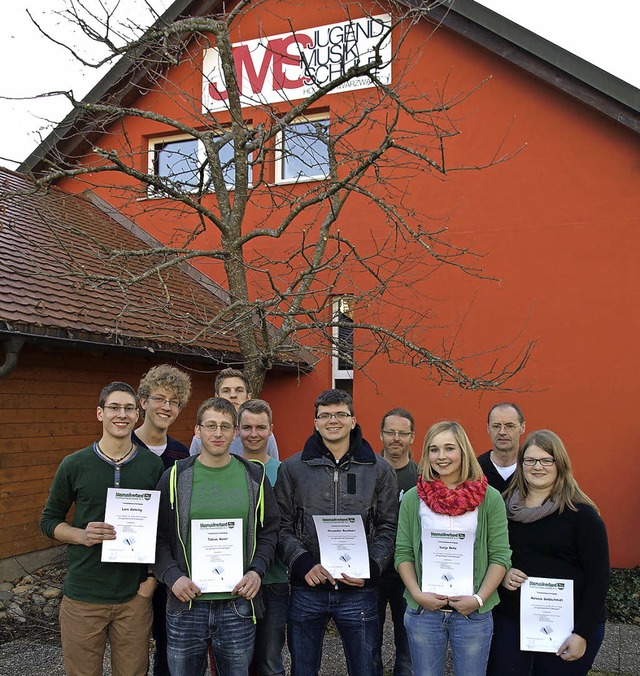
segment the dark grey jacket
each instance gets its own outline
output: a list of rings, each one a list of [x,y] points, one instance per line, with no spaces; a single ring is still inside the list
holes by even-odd
[[[318,432],[308,439],[303,451],[284,461],[280,467],[275,491],[282,519],[278,545],[280,554],[291,572],[291,584],[305,587],[304,575],[320,561],[319,545],[313,520],[313,515],[356,514],[362,516],[368,544],[371,572],[370,584],[375,581],[393,556],[398,514],[397,484],[394,472],[388,463],[377,455],[362,437],[360,428],[357,424],[352,432],[349,451],[337,465]]]
[[[185,610],[191,607],[189,603],[179,601],[171,592],[172,585],[182,576],[190,577],[190,570],[185,549],[189,530],[189,517],[193,480],[193,465],[197,456],[192,456],[179,461],[162,475],[157,487],[161,491],[156,552],[156,562],[153,567],[156,577],[168,587],[167,609],[172,611]],[[280,516],[270,483],[266,478],[264,466],[260,463],[247,461],[240,457],[232,455],[245,465],[249,496],[249,512],[254,517],[247,522],[246,561],[250,562],[247,570],[254,570],[262,577],[273,561],[280,522]],[[174,487],[172,498],[171,483]]]

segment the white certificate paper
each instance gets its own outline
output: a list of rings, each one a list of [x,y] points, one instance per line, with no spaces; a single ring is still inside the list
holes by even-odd
[[[191,579],[200,589],[203,593],[222,592],[231,592],[244,575],[243,554],[243,519],[229,519],[191,520]]]
[[[521,625],[520,636],[520,650],[555,653],[573,631],[574,620],[573,597],[573,580],[534,577],[530,577],[521,585],[520,616]]]
[[[471,595],[474,593],[473,580],[474,549],[474,538],[472,533],[461,531],[438,530],[428,527],[422,527],[422,591],[449,596]]]
[[[340,579],[344,573],[350,577],[369,579],[370,575],[368,548],[362,519],[360,515],[314,515],[313,517],[319,542],[321,562],[322,566],[335,578]]]
[[[113,526],[116,532],[116,540],[105,540],[102,545],[101,562],[134,563],[146,563],[151,564],[155,562],[155,554],[160,492],[155,490],[108,488],[105,515],[105,522]]]

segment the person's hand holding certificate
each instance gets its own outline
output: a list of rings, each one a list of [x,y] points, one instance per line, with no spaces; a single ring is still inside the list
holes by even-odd
[[[534,577],[530,577],[521,585],[520,617],[521,623],[520,650],[556,653],[573,630],[573,580]]]
[[[341,578],[344,574],[350,578],[368,579],[370,575],[368,548],[361,515],[314,515],[313,517],[319,542],[321,561],[322,566],[335,578]]]
[[[202,593],[217,592],[232,592],[237,584],[243,577],[243,526],[242,519],[229,519],[191,520],[191,546],[192,580],[200,589]]]
[[[113,526],[116,533],[116,539],[103,541],[101,560],[105,562],[134,563],[154,563],[160,492],[155,490],[147,490],[108,488],[105,515],[105,522]]]

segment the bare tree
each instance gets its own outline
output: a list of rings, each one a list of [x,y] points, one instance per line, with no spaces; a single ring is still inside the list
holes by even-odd
[[[429,23],[429,13],[439,2],[387,3],[375,14],[359,7],[359,20],[352,18],[353,5],[345,5],[337,41],[321,52],[314,37],[290,24],[288,33],[239,44],[239,26],[267,11],[289,17],[286,2],[240,0],[229,8],[214,2],[181,2],[182,11],[168,11],[147,31],[129,25],[130,35],[114,27],[108,8],[99,17],[72,0],[64,16],[110,52],[104,60],[93,64],[74,52],[83,63],[94,66],[121,56],[107,84],[81,101],[64,91],[75,109],[42,155],[27,162],[23,168],[33,169],[40,186],[71,179],[108,192],[110,201],[140,223],[171,223],[162,251],[116,249],[103,253],[113,271],[99,277],[71,264],[67,272],[97,283],[116,281],[124,290],[151,276],[160,278],[182,262],[194,263],[229,290],[229,308],[216,316],[194,317],[185,328],[185,342],[197,344],[205,333],[234,332],[254,391],[258,393],[275,359],[297,342],[319,356],[337,353],[344,363],[362,371],[377,356],[423,368],[429,377],[470,389],[501,389],[526,364],[530,346],[513,347],[478,372],[469,372],[455,349],[455,331],[448,342],[433,328],[433,303],[424,295],[431,276],[449,267],[459,274],[485,277],[475,254],[452,243],[445,224],[428,213],[417,198],[421,186],[457,171],[486,169],[511,157],[498,138],[494,155],[459,166],[448,166],[446,145],[459,133],[455,111],[472,93],[447,94],[446,83],[430,92],[418,91],[412,75],[416,55],[405,41],[419,29],[426,43],[437,25]],[[273,79],[271,98],[263,93],[267,71]],[[146,125],[144,138],[131,131],[140,120]],[[330,48],[343,51],[340,60],[331,61]],[[336,308],[336,297],[347,298],[346,308]],[[157,107],[158,96],[171,103]],[[368,215],[354,223],[356,212]],[[299,85],[291,97],[291,81]]]

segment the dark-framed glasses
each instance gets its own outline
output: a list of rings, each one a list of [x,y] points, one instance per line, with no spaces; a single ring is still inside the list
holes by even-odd
[[[530,467],[534,467],[538,463],[544,467],[549,467],[555,465],[555,458],[551,457],[538,458],[528,457],[524,457],[522,461],[523,465]]]
[[[324,412],[317,415],[316,420],[327,421],[333,418],[341,420],[345,420],[353,416],[349,413],[345,412],[329,413]]]

